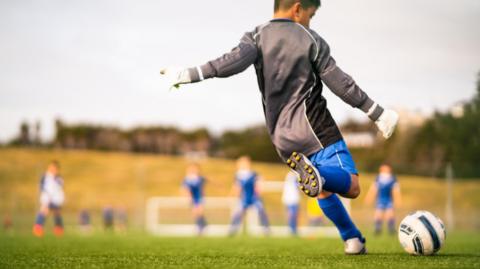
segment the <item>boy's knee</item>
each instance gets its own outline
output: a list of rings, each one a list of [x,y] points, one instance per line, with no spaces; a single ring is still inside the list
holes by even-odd
[[[48,215],[49,213],[49,208],[45,206],[42,206],[40,209],[40,213],[44,215]]]
[[[351,185],[348,193],[344,195],[345,197],[353,199],[357,198],[360,195],[361,191],[359,183],[359,179],[357,175],[351,175]]]
[[[332,195],[333,193],[325,191],[322,191],[317,197],[317,199],[325,199]]]

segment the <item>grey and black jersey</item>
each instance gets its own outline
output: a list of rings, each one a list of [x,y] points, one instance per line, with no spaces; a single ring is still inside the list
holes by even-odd
[[[303,153],[308,156],[342,139],[341,134],[327,107],[327,101],[322,95],[323,83],[346,103],[363,111],[374,121],[383,113],[383,109],[369,98],[360,88],[352,78],[341,70],[331,56],[328,44],[314,31],[287,19],[275,19],[266,24],[256,27],[254,31],[246,33],[242,38],[239,45],[230,52],[217,59],[208,62],[204,65],[188,69],[193,83],[215,77],[228,77],[243,71],[253,64],[255,67],[259,86],[261,93],[267,128],[272,141],[280,156],[285,160],[294,151]]]

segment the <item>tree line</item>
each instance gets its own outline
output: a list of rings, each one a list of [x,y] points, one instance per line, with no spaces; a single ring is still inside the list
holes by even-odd
[[[350,148],[359,170],[373,172],[383,163],[389,163],[400,173],[434,176],[444,176],[446,164],[451,164],[457,176],[480,178],[480,73],[477,78],[476,93],[472,99],[457,107],[456,111],[438,112],[418,126],[410,125],[399,129],[392,138],[386,141],[377,137],[371,147]],[[203,153],[204,155],[227,158],[236,158],[243,155],[250,155],[254,160],[268,162],[281,162],[272,144],[266,129],[263,125],[235,131],[227,131],[217,137],[204,128],[187,131],[172,127],[141,127],[125,130],[114,127],[88,124],[67,124],[60,120],[56,120],[56,136],[46,146],[69,149],[88,149],[112,151],[140,152],[177,155],[192,153]],[[23,146],[39,146],[39,124],[32,126],[22,123],[18,137],[11,141],[10,145]],[[377,130],[372,122],[363,123],[349,121],[340,126],[343,133],[370,132]]]

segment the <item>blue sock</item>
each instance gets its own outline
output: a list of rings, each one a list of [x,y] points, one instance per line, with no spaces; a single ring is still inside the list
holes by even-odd
[[[235,214],[232,219],[229,231],[229,234],[232,235],[236,233],[240,227],[241,222],[243,217],[243,215],[245,212],[245,210],[241,210]]]
[[[61,215],[59,214],[55,214],[54,217],[54,222],[55,226],[59,227],[63,227],[63,220]]]
[[[263,227],[268,228],[269,226],[269,221],[265,211],[262,204],[260,203],[258,203],[256,204],[259,216],[260,217],[260,221]]]
[[[345,241],[352,238],[358,238],[363,241],[364,240],[360,232],[352,221],[345,208],[340,200],[336,194],[332,194],[332,195],[324,199],[318,199],[318,203],[321,208],[326,216],[334,223],[338,230],[343,240]]]
[[[198,228],[202,229],[206,227],[207,224],[205,219],[204,216],[199,216],[201,217],[197,217],[196,222],[196,223],[198,227]]]
[[[44,214],[42,213],[38,213],[37,217],[36,218],[35,224],[37,224],[43,226],[45,222],[46,218]]]
[[[388,224],[389,232],[391,233],[395,233],[395,220],[396,219],[392,218],[388,220]]]
[[[334,193],[339,193],[341,194],[346,193],[349,191],[351,184],[351,177],[349,173],[341,167],[331,166],[319,166],[317,168],[320,173],[321,177],[325,178],[325,182],[323,186],[323,190]]]
[[[381,219],[377,220],[375,220],[375,233],[380,234],[381,232],[383,223]]]
[[[296,206],[289,206],[288,213],[288,224],[292,234],[296,235],[297,233],[297,224],[298,214],[298,210]]]

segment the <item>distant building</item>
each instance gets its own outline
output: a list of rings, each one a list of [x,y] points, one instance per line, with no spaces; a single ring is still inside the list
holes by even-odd
[[[450,108],[450,115],[455,118],[462,118],[464,115],[464,111],[465,103],[461,102],[462,103],[457,103]]]
[[[376,137],[373,133],[369,132],[347,132],[343,134],[343,137],[347,145],[351,148],[369,148],[373,147],[376,141]]]
[[[399,115],[399,121],[398,125],[400,129],[408,129],[408,127],[418,127],[422,125],[429,117],[428,115],[419,111],[414,111],[406,109],[400,108],[396,108],[395,110]]]

